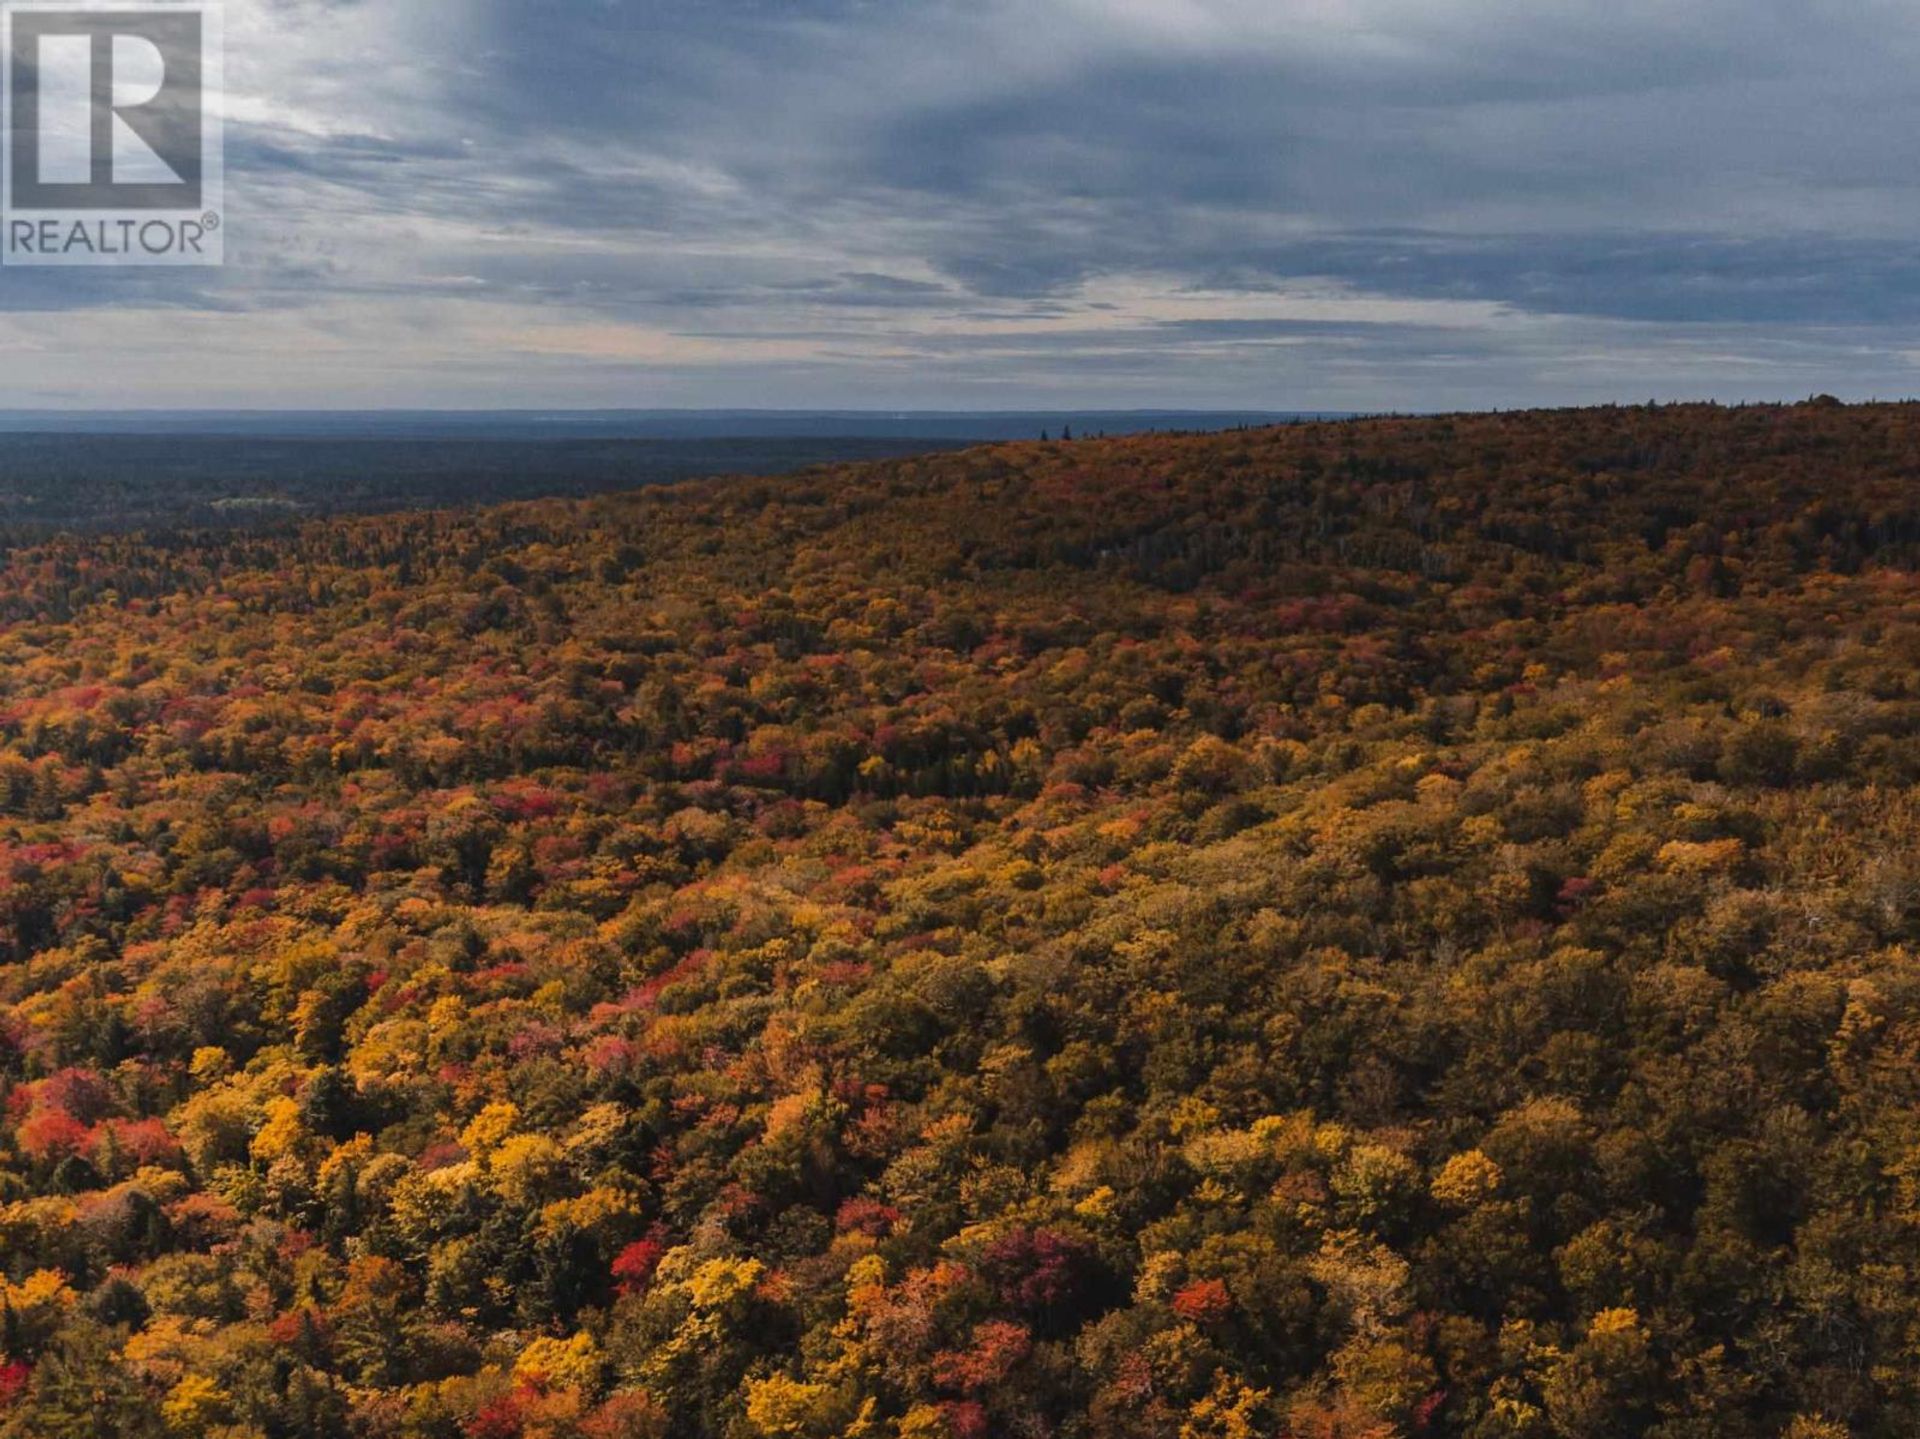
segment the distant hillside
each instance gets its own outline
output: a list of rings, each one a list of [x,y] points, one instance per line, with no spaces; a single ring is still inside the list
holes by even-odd
[[[280,526],[290,519],[423,508],[482,505],[516,499],[582,496],[725,474],[773,475],[821,464],[893,457],[959,446],[959,441],[849,437],[732,439],[519,437],[485,432],[454,435],[371,437],[357,434],[8,432],[0,428],[0,542],[29,543],[52,532]]]
[[[582,496],[718,475],[777,475],[816,465],[898,457],[998,440],[1158,431],[1216,431],[1303,417],[1184,412],[904,413],[731,411],[443,412],[0,412],[0,544],[55,532],[272,525],[293,517],[495,503],[517,499]]]
[[[824,439],[987,441],[1030,439],[1043,432],[1128,435],[1162,431],[1214,431],[1345,416],[1321,412],[1068,409],[1009,411],[905,410],[468,410],[276,411],[272,410],[66,411],[0,410],[0,433],[95,435],[407,440],[427,439],[541,441],[572,439],[706,441]]]
[[[45,540],[0,568],[0,1439],[183,1435],[521,1439],[1257,1439],[1904,1439],[1920,1428],[1920,497],[1920,407],[1627,409],[1323,423],[1206,436],[1026,443],[573,500],[313,521],[269,531]]]

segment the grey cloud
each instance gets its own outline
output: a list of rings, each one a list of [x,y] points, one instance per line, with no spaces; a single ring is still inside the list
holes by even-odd
[[[1527,7],[1487,0],[1353,0],[1348,6],[1191,0],[1183,30],[1169,5],[1062,0],[359,0],[344,4],[236,0],[236,73],[266,99],[230,126],[234,263],[217,275],[9,273],[0,313],[69,315],[76,345],[100,344],[103,388],[147,382],[87,329],[102,314],[186,311],[315,326],[319,357],[247,374],[279,403],[322,403],[359,342],[426,396],[457,382],[479,397],[521,384],[527,402],[975,403],[985,396],[1353,406],[1635,396],[1654,381],[1684,393],[1757,394],[1899,385],[1920,313],[1920,185],[1906,140],[1920,121],[1920,19],[1889,0],[1816,11],[1797,0],[1567,0]],[[1322,291],[1379,302],[1368,320],[1276,317],[1275,297]],[[1193,295],[1246,298],[1247,315],[1184,316]],[[501,351],[448,361],[438,337],[470,331]]]

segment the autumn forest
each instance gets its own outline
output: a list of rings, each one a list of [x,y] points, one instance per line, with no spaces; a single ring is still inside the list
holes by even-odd
[[[1036,442],[577,500],[33,542],[0,566],[0,1437],[51,1439],[1905,1439],[1920,1415],[1920,406],[1675,406],[1300,424],[1206,436]]]

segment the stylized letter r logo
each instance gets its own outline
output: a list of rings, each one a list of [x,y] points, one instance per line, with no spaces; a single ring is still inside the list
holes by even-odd
[[[198,13],[148,10],[21,11],[12,18],[12,135],[13,207],[23,209],[184,209],[200,204],[203,90],[200,20]]]

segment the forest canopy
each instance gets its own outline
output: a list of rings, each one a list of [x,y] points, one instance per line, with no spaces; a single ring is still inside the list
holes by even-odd
[[[14,550],[0,591],[0,1436],[275,1439],[1265,1439],[1891,1439],[1920,1431],[1920,407],[1644,408],[1307,424],[1215,436],[1035,443],[590,499],[316,522],[266,533],[99,535]]]

